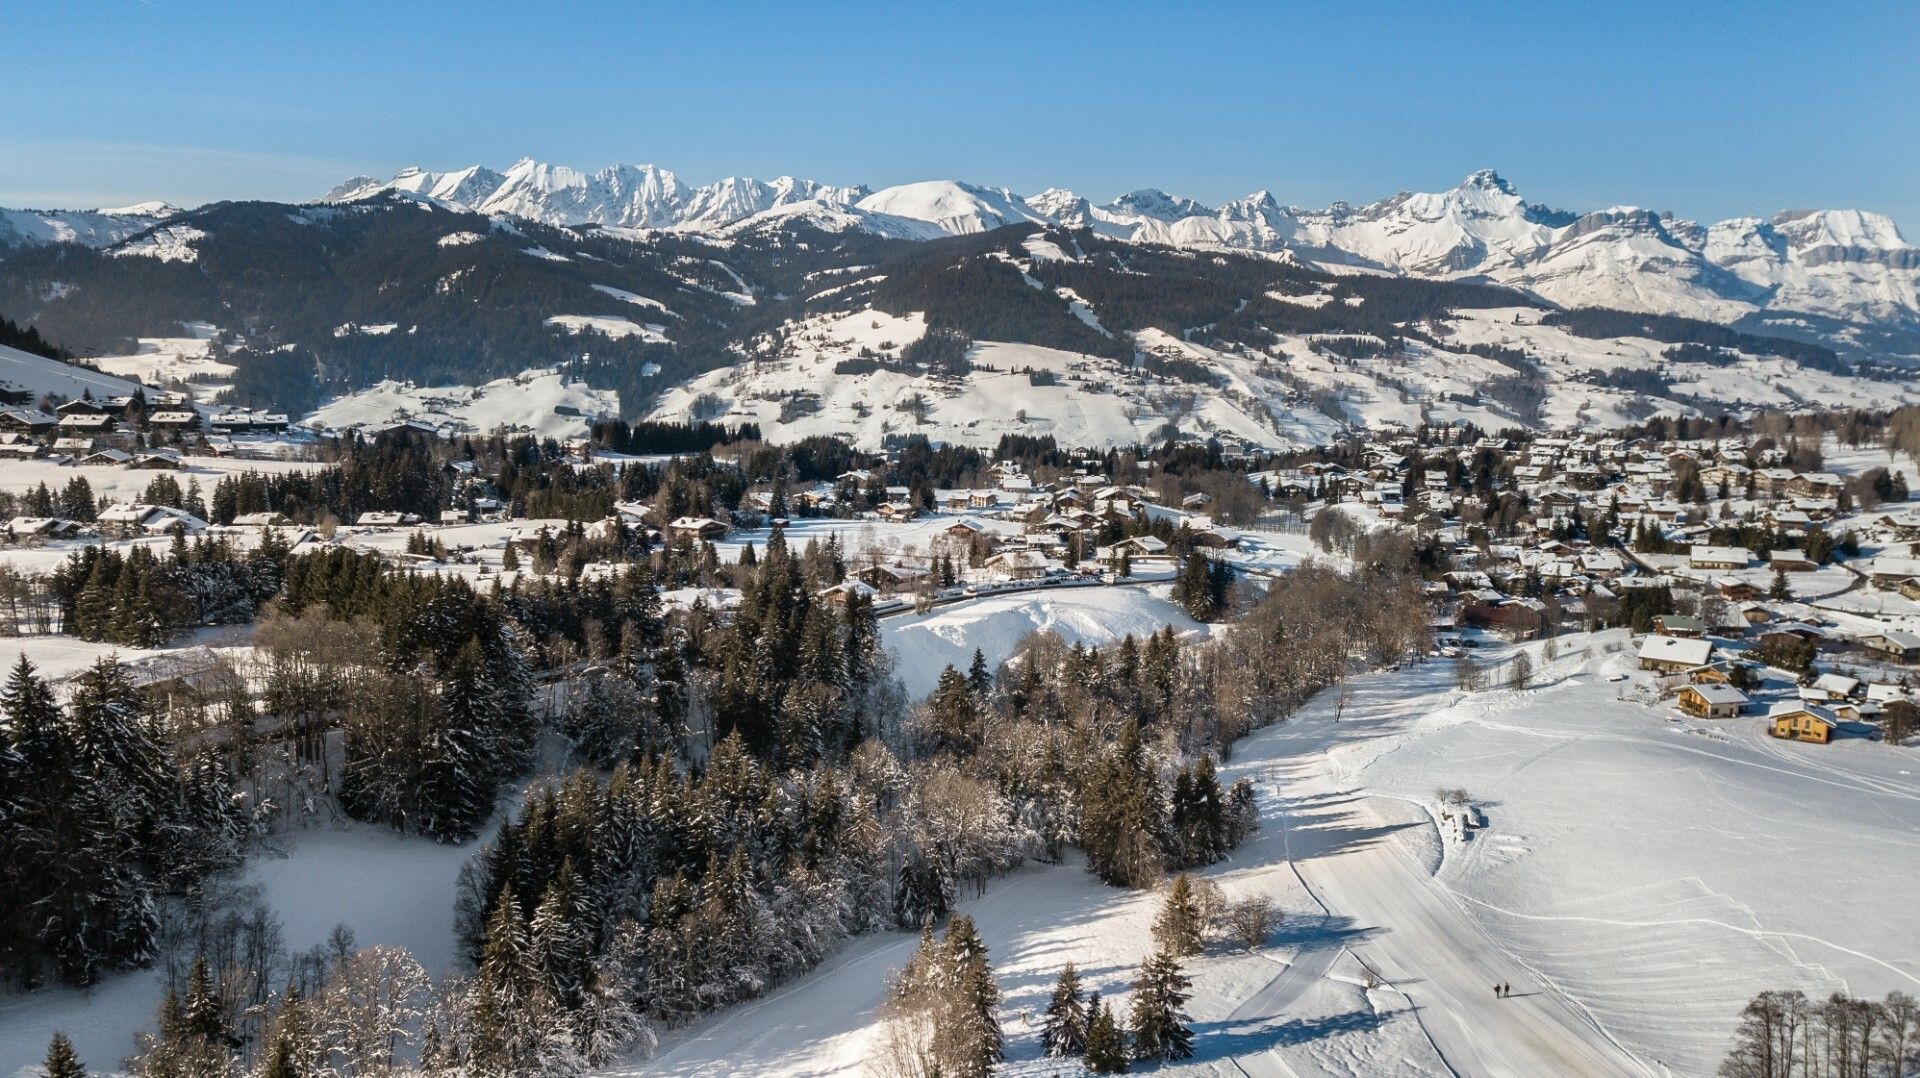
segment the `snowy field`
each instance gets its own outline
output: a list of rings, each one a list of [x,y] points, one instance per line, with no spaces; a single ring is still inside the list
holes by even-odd
[[[459,385],[425,386],[389,381],[335,399],[301,421],[303,426],[328,429],[379,428],[409,419],[458,432],[489,433],[502,429],[527,432],[541,437],[569,438],[585,436],[592,419],[620,413],[617,392],[598,390],[551,370],[533,370],[476,386]]]
[[[197,479],[205,497],[211,499],[215,485],[222,478],[251,471],[270,474],[319,469],[323,464],[307,461],[201,456],[185,456],[178,470],[161,472],[103,464],[61,464],[48,460],[7,460],[0,468],[6,489],[18,493],[29,491],[44,482],[56,496],[74,477],[85,477],[98,502],[135,502],[159,475],[172,475],[183,489]]]
[[[1060,589],[998,595],[938,608],[926,615],[908,613],[885,619],[882,631],[884,641],[897,660],[897,674],[913,699],[932,691],[942,670],[949,665],[965,672],[976,648],[982,651],[990,670],[997,668],[1029,633],[1043,630],[1057,634],[1070,644],[1105,645],[1130,634],[1142,638],[1172,624],[1177,633],[1203,632],[1208,628],[1187,616],[1170,598],[1170,583]]]
[[[196,401],[210,401],[227,387],[236,367],[214,357],[212,353],[213,340],[219,331],[218,327],[201,321],[184,325],[187,335],[179,337],[138,338],[134,353],[94,358],[90,362],[104,372],[156,386],[184,386]]]

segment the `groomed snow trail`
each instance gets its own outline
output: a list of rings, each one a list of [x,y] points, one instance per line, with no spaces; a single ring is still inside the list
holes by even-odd
[[[1346,947],[1410,1000],[1422,1027],[1453,1073],[1474,1078],[1537,1078],[1544,1075],[1637,1076],[1655,1073],[1624,1050],[1570,999],[1502,951],[1452,893],[1435,881],[1419,857],[1437,841],[1429,821],[1402,821],[1342,784],[1327,752],[1345,742],[1379,735],[1369,727],[1399,723],[1444,705],[1450,695],[1450,666],[1436,664],[1356,681],[1337,721],[1329,693],[1289,723],[1258,733],[1241,748],[1234,771],[1260,775],[1262,798],[1283,798],[1269,815],[1287,828],[1287,847],[1299,874],[1333,919],[1347,922],[1353,934]],[[1236,1017],[1254,1018],[1264,1006],[1276,1015],[1326,969],[1332,957],[1309,952],[1236,1011]],[[1268,1053],[1238,1060],[1248,1073],[1287,1073],[1284,1062]],[[1513,985],[1510,998],[1495,998],[1497,983]]]

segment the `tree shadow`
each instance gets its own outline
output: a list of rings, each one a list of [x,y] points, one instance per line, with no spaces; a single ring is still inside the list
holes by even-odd
[[[1367,1034],[1377,1031],[1398,1011],[1376,1012],[1369,1009],[1360,1009],[1342,1014],[1290,1019],[1279,1023],[1259,1024],[1242,1021],[1201,1022],[1193,1024],[1195,1055],[1188,1062],[1200,1062],[1254,1054],[1274,1048],[1300,1044],[1349,1033]]]

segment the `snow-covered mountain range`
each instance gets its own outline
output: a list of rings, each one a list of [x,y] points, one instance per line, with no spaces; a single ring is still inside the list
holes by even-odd
[[[523,158],[502,171],[479,165],[441,173],[408,167],[387,180],[356,176],[325,193],[322,203],[347,203],[390,191],[476,212],[571,227],[671,231],[724,238],[803,225],[834,232],[858,231],[892,239],[927,240],[1031,221],[1083,229],[1124,241],[1282,255],[1324,267],[1498,283],[1527,290],[1562,306],[1594,306],[1761,326],[1801,317],[1834,322],[1821,328],[1844,340],[1852,333],[1920,333],[1920,252],[1887,216],[1859,210],[1793,210],[1703,224],[1629,205],[1576,213],[1526,201],[1514,186],[1489,169],[1474,173],[1446,192],[1397,194],[1372,203],[1311,209],[1283,203],[1265,190],[1215,207],[1149,188],[1100,204],[1058,187],[1025,197],[1005,189],[943,179],[876,189],[782,176],[769,182],[739,176],[693,187],[669,170],[650,165],[614,165],[590,173]],[[0,248],[41,242],[113,247],[179,212],[163,203],[84,211],[0,210]]]
[[[876,190],[784,177],[768,182],[736,177],[696,188],[655,166],[612,166],[590,174],[524,159],[503,172],[476,166],[442,174],[409,168],[385,182],[359,176],[326,193],[325,201],[347,201],[395,190],[490,214],[510,215],[557,225],[594,225],[729,234],[802,222],[832,231],[856,229],[892,238],[920,239],[974,233],[1024,221],[1061,224],[1121,240],[1287,254],[1310,263],[1440,278],[1485,280],[1520,287],[1565,306],[1597,306],[1731,322],[1761,314],[1811,315],[1850,323],[1920,325],[1920,249],[1906,241],[1891,218],[1860,210],[1795,210],[1704,225],[1629,205],[1577,213],[1528,202],[1493,170],[1477,171],[1446,192],[1397,194],[1370,204],[1307,209],[1285,204],[1264,190],[1215,208],[1149,188],[1097,205],[1068,190],[1050,189],[1025,198],[1008,190],[953,181],[925,181]]]

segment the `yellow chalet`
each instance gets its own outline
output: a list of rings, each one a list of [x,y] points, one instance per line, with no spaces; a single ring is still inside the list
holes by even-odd
[[[1829,744],[1839,722],[1831,711],[1821,706],[1790,702],[1777,703],[1768,714],[1769,732],[1773,737],[1822,744]]]

